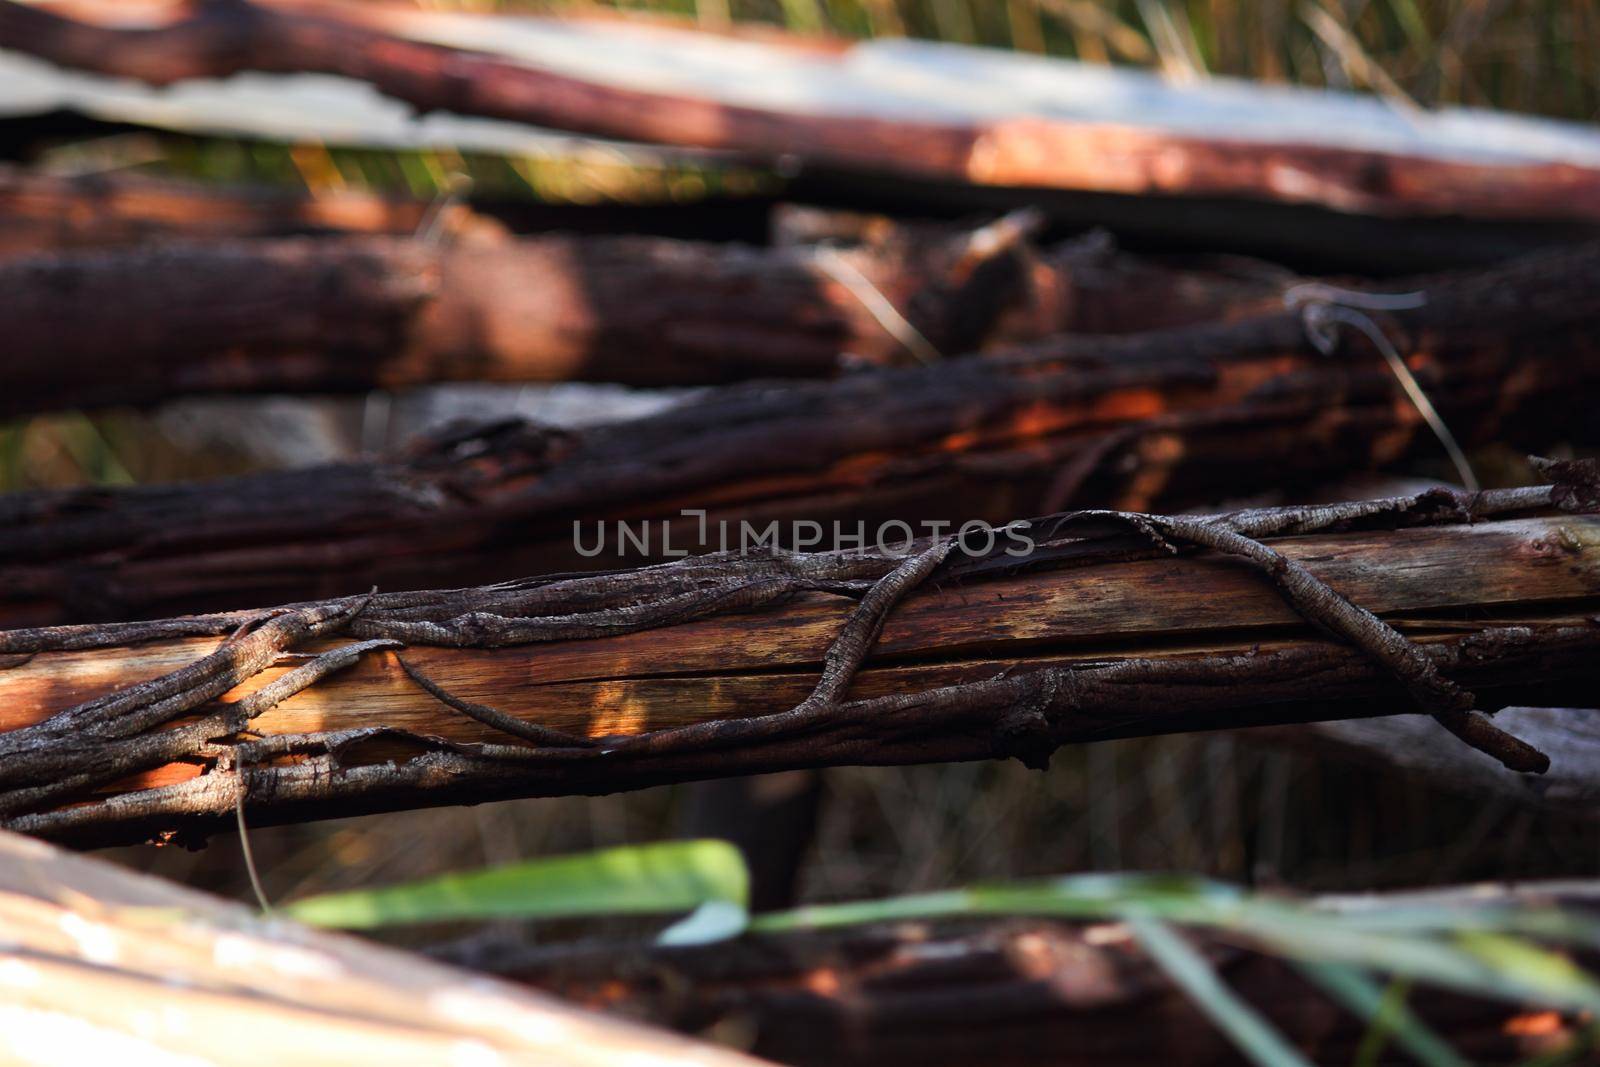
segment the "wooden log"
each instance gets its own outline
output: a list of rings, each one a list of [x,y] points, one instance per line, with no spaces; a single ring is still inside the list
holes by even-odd
[[[17,3],[0,5],[0,44],[71,67],[163,85],[186,79],[224,77],[239,71],[318,72],[359,79],[424,111],[441,109],[639,141],[736,152],[813,169],[979,185],[1247,198],[1317,204],[1354,212],[1517,218],[1600,218],[1600,154],[1587,131],[1527,127],[1513,119],[1479,114],[1396,115],[1378,101],[1327,93],[1274,93],[1241,116],[1239,87],[1170,89],[1151,76],[901,42],[845,46],[693,37],[663,26],[478,16],[373,5],[355,9],[307,0],[166,7],[141,19],[121,6],[79,1],[48,10]],[[1481,149],[1492,136],[1499,154]]]
[[[1536,778],[1510,772],[1482,754],[1438,743],[1445,735],[1438,724],[1422,716],[1395,716],[1386,719],[1312,723],[1290,728],[1267,727],[1239,733],[1245,743],[1278,745],[1316,752],[1319,758],[1342,759],[1388,771],[1453,793],[1588,819],[1600,816],[1600,709],[1539,707],[1505,709],[1496,715],[1497,723],[1552,757],[1552,771]]]
[[[130,172],[46,173],[0,164],[0,255],[144,244],[177,238],[210,239],[376,234],[413,237],[425,228],[455,237],[492,234],[502,229],[518,233],[626,234],[704,240],[761,242],[783,207],[768,197],[711,198],[690,203],[622,203],[578,204],[476,197],[446,201],[343,188],[319,188],[313,192],[283,186],[195,181]]]
[[[1148,959],[1124,924],[986,919],[959,923],[915,922],[788,934],[748,935],[735,942],[679,948],[618,944],[533,946],[504,939],[472,939],[438,947],[433,954],[452,962],[502,975],[592,1008],[700,1034],[720,1027],[751,1036],[751,1051],[789,1064],[915,1065],[1204,1064],[1235,1064],[1240,1053],[1182,990]],[[1233,939],[1195,929],[1186,934],[1232,990],[1264,1015],[1311,1063],[1349,1063],[1370,1032],[1370,1021],[1349,1012],[1291,963]],[[1429,987],[1408,990],[1407,1005],[1469,1062],[1508,1062],[1565,1051],[1581,1057],[1586,1045],[1581,1018],[1539,1007],[1484,1000]],[[1566,882],[1428,892],[1430,906],[1555,905],[1590,913],[1600,901],[1596,884]],[[1373,908],[1423,895],[1403,893],[1319,900],[1332,910],[1351,904]]]
[[[1398,715],[1381,718],[1308,723],[1290,727],[1261,727],[1237,732],[1237,739],[1245,744],[1284,747],[1314,755],[1318,759],[1337,759],[1370,767],[1445,791],[1478,799],[1584,819],[1600,818],[1600,711],[1584,708],[1508,708],[1496,713],[1496,723],[1552,757],[1552,769],[1536,777],[1511,772],[1483,754],[1439,743],[1446,735],[1441,725],[1427,717]],[[1326,500],[1346,501],[1370,497],[1412,495],[1445,485],[1425,480],[1378,476],[1325,486]]]
[[[565,433],[508,423],[440,437],[405,460],[348,464],[189,485],[26,493],[0,499],[0,622],[9,627],[190,612],[353,593],[501,580],[522,574],[616,565],[615,521],[649,522],[650,554],[660,553],[663,522],[676,548],[716,546],[722,521],[743,522],[996,521],[1097,500],[1135,508],[1186,503],[1383,465],[1438,444],[1368,341],[1356,335],[1331,357],[1311,344],[1300,310],[1117,338],[1065,338],[985,359],[859,372],[831,382],[716,389],[652,417]],[[1465,443],[1503,441],[1530,447],[1600,435],[1590,397],[1600,377],[1600,245],[1583,247],[1424,283],[1425,307],[1377,315],[1448,424]],[[575,523],[588,553],[603,523],[611,546],[592,558],[575,550]],[[629,548],[620,563],[646,554]]]
[[[116,1061],[265,1067],[295,1061],[372,1065],[484,1062],[573,1067],[630,1062],[726,1067],[755,1067],[752,1058],[665,1032],[575,1009],[559,1000],[388,948],[261,917],[234,903],[7,833],[0,834],[0,1060],[20,1064]]]
[[[331,189],[314,197],[284,189],[219,185],[127,174],[48,175],[0,165],[0,255],[133,244],[181,236],[208,239],[335,233],[414,234],[427,216],[429,201]]]
[[[556,235],[441,243],[424,239],[355,237],[161,244],[145,247],[43,253],[0,260],[0,316],[16,324],[0,376],[0,415],[108,404],[146,404],[185,394],[365,390],[440,381],[614,381],[640,385],[686,385],[754,378],[824,377],[865,365],[914,363],[926,354],[874,315],[873,299],[904,309],[920,344],[953,357],[997,341],[1031,339],[1062,331],[1125,332],[1224,316],[1272,301],[1274,282],[1173,269],[1119,255],[1102,241],[1075,242],[1039,257],[1025,247],[1026,223],[1010,218],[978,229],[898,226],[879,219],[881,232],[843,249],[762,248],[635,237]]]
[[[1594,683],[1600,634],[1600,519],[1549,508],[1598,506],[1558,488],[1493,491],[1478,497],[1441,493],[1361,504],[1239,513],[1205,528],[1258,537],[1343,597],[1396,622],[1417,644],[1403,670],[1372,646],[1318,637],[1303,617],[1357,642],[1401,642],[1281,588],[1228,557],[1166,558],[1139,529],[1185,544],[1184,521],[1087,513],[1013,528],[1033,544],[1025,556],[955,549],[894,612],[913,565],[891,553],[717,556],[639,570],[431,594],[383,594],[282,611],[0,634],[0,728],[0,808],[14,828],[86,843],[218,828],[241,801],[255,823],[514,796],[607,792],[670,781],[845,763],[890,764],[1015,756],[1036,765],[1058,744],[1168,732],[1370,716],[1436,709],[1407,671],[1448,678],[1452,716],[1476,695],[1478,706],[1567,705]],[[329,654],[292,668],[272,665],[278,656],[308,650]],[[246,726],[261,741],[217,745]],[[1504,747],[1496,757],[1527,770],[1532,764]],[[938,563],[927,551],[911,558],[919,569]]]

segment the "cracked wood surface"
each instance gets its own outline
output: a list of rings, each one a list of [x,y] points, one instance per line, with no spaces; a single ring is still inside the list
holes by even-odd
[[[271,1067],[306,1058],[355,1065],[429,1065],[476,1062],[566,1067],[595,1067],[623,1062],[676,1067],[755,1067],[761,1061],[679,1036],[575,1008],[560,1000],[392,949],[256,915],[235,903],[0,831],[0,1058],[9,1063],[145,1062]]]
[[[1232,557],[1184,549],[1175,558],[1124,518],[1085,513],[1034,522],[1040,545],[1027,565],[959,552],[942,564],[927,554],[898,564],[891,557],[701,557],[665,567],[435,594],[380,594],[315,609],[0,634],[0,777],[16,789],[0,797],[15,827],[93,841],[167,829],[212,827],[242,797],[254,822],[495,797],[609,791],[662,781],[835,763],[929,762],[1017,755],[1027,763],[1062,743],[1135,735],[1419,711],[1370,632],[1351,631],[1354,644],[1319,637],[1306,618],[1337,629],[1336,615],[1299,596],[1293,601]],[[1572,705],[1593,683],[1600,628],[1600,528],[1589,514],[1547,512],[1555,499],[1582,512],[1593,504],[1557,488],[1494,491],[1475,498],[1435,492],[1417,497],[1310,509],[1269,509],[1214,520],[1304,568],[1308,581],[1387,620],[1415,644],[1428,669],[1475,694],[1477,707]],[[142,724],[181,721],[227,687],[226,701],[277,686],[269,705],[230,719],[225,703],[203,729],[222,738],[249,722],[252,737],[236,747],[176,738]],[[329,645],[309,640],[318,626],[368,643],[336,666],[320,659],[261,669],[275,651],[315,652]],[[874,607],[872,593],[924,557],[934,567],[923,587]],[[58,806],[128,770],[99,808]],[[486,706],[544,732],[531,740],[462,704]],[[405,662],[453,702],[448,705],[410,677],[386,643],[403,642]],[[881,619],[882,635],[849,639],[850,626]],[[819,687],[815,672],[827,660],[845,668]],[[1130,517],[1181,534],[1183,523]],[[218,649],[214,638],[256,622]]]
[[[717,522],[840,521],[1007,519],[1100,500],[1134,510],[1187,503],[1381,465],[1439,446],[1367,340],[1347,337],[1333,357],[1316,351],[1298,314],[1286,311],[1142,334],[1051,339],[974,360],[864,371],[829,382],[796,383],[779,390],[755,383],[713,389],[654,416],[564,433],[511,422],[441,435],[402,459],[337,465],[193,484],[12,494],[0,502],[0,619],[6,627],[171,614],[385,590],[483,582],[618,562],[583,559],[573,550],[574,523],[652,522],[672,522],[672,544],[696,548],[699,519],[680,517],[681,509],[704,508],[714,537]],[[1588,440],[1600,434],[1590,397],[1600,378],[1600,245],[1519,259],[1496,269],[1422,280],[1427,304],[1380,317],[1435,406],[1463,443]]]

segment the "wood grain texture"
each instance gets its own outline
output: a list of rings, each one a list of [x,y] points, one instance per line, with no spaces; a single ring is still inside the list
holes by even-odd
[[[423,783],[358,785],[363,768],[398,766],[417,754],[416,739],[470,756],[474,746],[516,742],[492,723],[447,706],[412,679],[393,651],[378,649],[254,717],[251,733],[264,737],[360,736],[337,761],[353,792],[312,804],[286,784],[251,805],[253,822],[500,796],[609,791],[662,781],[840,763],[921,762],[1014,755],[1003,714],[996,725],[981,708],[952,716],[931,704],[920,713],[914,694],[994,689],[998,678],[1041,671],[1070,678],[1069,693],[1049,722],[1049,745],[1159,733],[1408,713],[1418,708],[1395,677],[1355,648],[1317,635],[1259,572],[1210,552],[1173,558],[1112,558],[1064,568],[1058,546],[1031,569],[969,576],[937,580],[894,609],[861,672],[850,682],[834,725],[810,740],[777,738],[720,753],[714,745],[610,760],[592,750],[559,750],[533,764],[456,769]],[[1600,520],[1589,514],[1524,514],[1467,523],[1446,521],[1275,537],[1271,546],[1339,594],[1383,617],[1414,640],[1448,678],[1475,692],[1480,709],[1519,704],[1569,705],[1593,683],[1600,632]],[[638,626],[613,636],[512,639],[498,648],[421,633],[406,640],[405,662],[457,700],[490,706],[524,724],[609,746],[703,723],[755,721],[802,704],[854,601],[825,592],[804,592],[753,610]],[[59,713],[195,663],[218,646],[215,637],[121,643],[111,627],[92,649],[17,653],[0,673],[0,731],[23,731]],[[192,782],[209,789],[208,758],[143,764],[142,769],[110,787],[110,795]],[[223,708],[286,677],[292,664],[265,668],[223,696]],[[549,593],[654,581],[649,570],[551,585]],[[406,636],[376,619],[355,624],[350,636]],[[225,633],[247,615],[200,622],[204,632]],[[55,639],[18,633],[4,637],[13,650]],[[113,833],[137,835],[149,821],[116,824]],[[197,822],[218,799],[195,798]],[[340,644],[328,637],[299,650],[313,652]]]
[[[267,1067],[294,1060],[364,1065],[415,1065],[470,1062],[585,1067],[622,1062],[703,1067],[748,1067],[759,1061],[668,1033],[583,1011],[549,997],[390,949],[257,916],[242,906],[0,831],[0,1058],[9,1063],[94,1062],[109,1057],[128,1062],[201,1063],[243,1067]]]
[[[1012,658],[1045,656],[1091,661],[1165,644],[1178,649],[1250,647],[1255,639],[1216,639],[1227,631],[1292,632],[1303,622],[1272,588],[1244,567],[1212,557],[1097,565],[1079,570],[1047,571],[914,594],[887,622],[857,696],[880,695],[914,679],[954,680],[997,670]],[[593,736],[635,732],[726,715],[776,710],[799,701],[853,603],[846,598],[808,593],[773,613],[686,622],[664,634],[655,630],[535,646],[492,649],[414,649],[407,656],[459,696]],[[1600,521],[1588,515],[1286,540],[1278,547],[1347,597],[1381,615],[1448,615],[1470,608],[1484,620],[1521,605],[1558,606],[1600,597]],[[256,722],[270,733],[297,733],[362,725],[375,719],[463,741],[492,740],[492,730],[449,712],[407,679],[392,657],[380,653],[283,703]],[[216,641],[203,638],[101,650],[38,653],[25,663],[0,672],[0,730],[14,729],[135,680],[155,677],[210,652]],[[288,671],[273,667],[229,695],[236,700]]]

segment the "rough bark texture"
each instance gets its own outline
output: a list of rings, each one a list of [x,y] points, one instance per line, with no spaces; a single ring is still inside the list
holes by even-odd
[[[378,1066],[474,1062],[591,1067],[629,1061],[709,1067],[754,1067],[759,1062],[737,1053],[573,1008],[557,1000],[397,951],[256,916],[241,906],[103,862],[69,855],[40,842],[0,832],[0,1040],[0,1058],[9,1063],[196,1063],[256,1067],[311,1060]]]
[[[404,460],[341,465],[187,485],[16,494],[0,502],[0,621],[10,627],[243,607],[296,599],[506,579],[523,574],[618,564],[614,521],[670,520],[674,548],[700,547],[700,520],[680,510],[705,508],[710,545],[717,545],[720,519],[762,525],[775,518],[832,521],[1008,519],[1098,500],[1129,508],[1186,503],[1372,467],[1439,446],[1366,338],[1350,334],[1332,357],[1311,344],[1301,312],[1285,312],[1127,337],[1059,339],[983,359],[861,372],[831,382],[715,389],[657,416],[567,433],[509,423],[443,436]],[[1375,315],[1462,442],[1502,441],[1534,447],[1555,440],[1592,439],[1600,432],[1592,396],[1600,375],[1600,246],[1583,246],[1482,272],[1424,281],[1424,307]],[[574,552],[574,522],[588,548],[605,522],[609,545],[597,559]],[[651,522],[649,554],[662,551],[659,522]]]
[[[1556,486],[1239,513],[1211,520],[1087,511],[1031,522],[1027,557],[940,539],[903,558],[884,554],[715,556],[589,577],[545,578],[476,590],[372,595],[268,612],[0,634],[0,715],[0,811],[14,828],[84,843],[213,830],[242,803],[254,823],[512,796],[607,792],[659,782],[845,763],[908,763],[1012,756],[1039,767],[1061,743],[1157,733],[1427,710],[1464,741],[1521,772],[1544,769],[1547,758],[1479,713],[1509,704],[1566,706],[1595,683],[1600,643],[1600,538],[1591,465],[1567,464]]]
[[[45,253],[0,260],[0,317],[14,324],[0,381],[0,416],[61,407],[148,403],[193,393],[369,390],[445,380],[498,381],[606,380],[642,385],[683,385],[753,378],[824,377],[865,365],[914,363],[921,353],[876,318],[863,299],[884,299],[901,310],[934,354],[961,355],[993,341],[1031,339],[1058,332],[1125,332],[1240,313],[1271,301],[1274,281],[1168,269],[1119,255],[1101,240],[1079,241],[1039,257],[1026,248],[1025,224],[1009,219],[974,230],[882,224],[883,232],[842,249],[764,248],[637,237],[557,235],[458,242],[364,237],[164,244],[149,247]]]
[[[160,84],[245,71],[333,73],[359,79],[422,110],[443,109],[595,134],[696,148],[731,149],[761,158],[795,160],[814,169],[1002,186],[1255,198],[1325,205],[1347,211],[1524,218],[1600,216],[1600,179],[1592,169],[1556,162],[1491,162],[1287,141],[1247,142],[1220,130],[1210,136],[1037,114],[951,120],[931,108],[928,118],[798,112],[634,88],[503,56],[428,43],[430,15],[408,9],[369,8],[358,12],[325,4],[278,1],[203,5],[148,27],[95,23],[115,8],[97,3],[66,5],[82,21],[16,3],[0,5],[0,43],[72,67]],[[777,58],[793,46],[767,44]]]
[[[595,1008],[692,1032],[740,1034],[754,1052],[786,1063],[870,1065],[1235,1064],[1241,1054],[1143,952],[1125,925],[1107,922],[1091,925],[1018,919],[904,924],[747,938],[693,949],[629,945],[527,946],[500,940],[463,941],[435,951],[442,958],[516,979]],[[1194,931],[1189,935],[1229,986],[1262,1014],[1313,1063],[1351,1063],[1371,1023],[1347,1011],[1288,962],[1214,934]],[[1590,1062],[1582,1019],[1537,1008],[1476,999],[1426,987],[1411,989],[1406,1003],[1470,1062],[1516,1062],[1538,1054],[1570,1050],[1579,1062]],[[1508,890],[1478,886],[1455,894],[1463,907],[1524,903],[1593,910],[1600,901],[1594,884],[1532,884]],[[1413,1062],[1390,1045],[1380,1062]],[[1435,907],[1449,901],[1452,893],[1428,894]],[[1361,906],[1380,906],[1384,898],[1365,897]]]
[[[1442,726],[1421,715],[1309,723],[1288,727],[1262,727],[1239,732],[1237,738],[1246,744],[1291,747],[1316,754],[1318,758],[1345,759],[1465,796],[1586,819],[1600,818],[1600,710],[1585,708],[1508,708],[1496,713],[1497,724],[1551,756],[1551,770],[1536,777],[1511,772],[1493,760],[1459,746],[1439,743],[1447,736]],[[1372,497],[1413,495],[1446,486],[1424,479],[1371,476],[1325,486],[1328,500],[1347,501]]]

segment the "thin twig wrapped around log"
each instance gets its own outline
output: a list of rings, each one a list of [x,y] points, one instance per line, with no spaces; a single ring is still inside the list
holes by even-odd
[[[1518,770],[1540,770],[1547,760],[1478,713],[1510,704],[1564,704],[1594,681],[1600,638],[1600,528],[1590,513],[1592,464],[1555,465],[1556,486],[1236,513],[1207,520],[1088,511],[1013,526],[1032,546],[1025,556],[938,539],[905,558],[886,553],[715,555],[652,568],[431,593],[374,594],[269,612],[0,633],[0,652],[15,659],[0,677],[0,806],[13,828],[86,842],[208,829],[242,803],[253,823],[517,795],[611,791],[664,781],[840,763],[906,763],[1013,756],[1038,767],[1060,743],[1173,731],[1426,710],[1445,719],[1462,739]],[[274,688],[273,654],[326,649],[335,635],[365,642],[333,661],[316,658]],[[234,698],[260,690],[246,713],[207,702],[235,682]],[[1267,571],[1263,576],[1190,546],[1244,553]],[[405,643],[403,668],[384,643]],[[202,635],[232,635],[213,652]]]
[[[18,494],[0,501],[0,618],[7,626],[150,616],[434,585],[474,583],[601,564],[574,551],[574,522],[592,539],[595,523],[674,520],[670,543],[679,548],[715,547],[717,520],[1004,520],[1098,501],[1132,511],[1171,506],[1392,462],[1410,451],[1440,447],[1378,354],[1354,335],[1331,357],[1311,344],[1299,313],[1287,312],[1123,337],[1057,339],[982,359],[860,372],[831,382],[719,388],[651,417],[564,433],[508,422],[441,436],[406,460],[340,465],[191,485]],[[1600,246],[1586,246],[1429,282],[1426,305],[1381,318],[1437,409],[1464,443],[1498,440],[1531,445],[1600,436],[1593,396],[1600,372]]]

